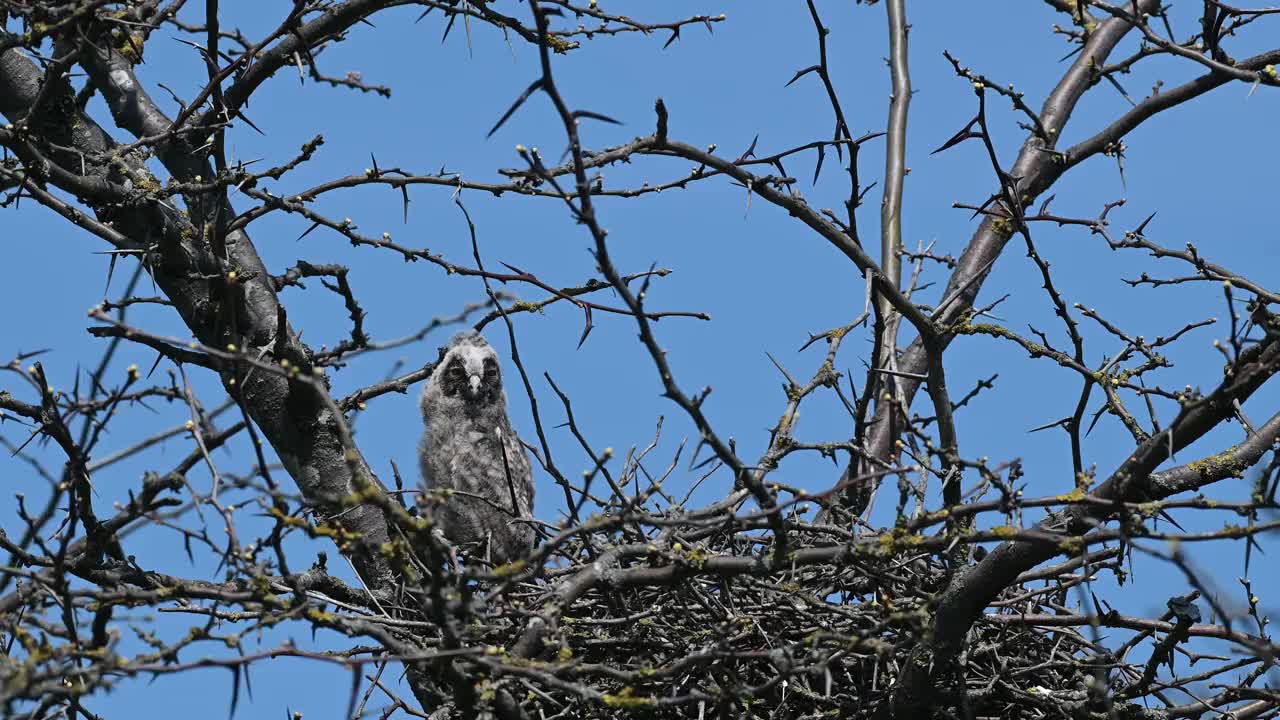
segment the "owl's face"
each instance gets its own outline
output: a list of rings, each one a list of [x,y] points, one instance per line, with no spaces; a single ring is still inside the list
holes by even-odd
[[[451,348],[446,355],[442,365],[441,390],[446,397],[457,399],[469,405],[483,406],[494,402],[501,398],[502,383],[496,354],[483,338],[477,335],[456,337]]]

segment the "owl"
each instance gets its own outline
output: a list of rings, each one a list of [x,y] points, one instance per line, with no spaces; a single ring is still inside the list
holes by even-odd
[[[459,490],[436,509],[435,519],[446,538],[456,545],[478,543],[494,564],[507,563],[527,555],[536,538],[530,521],[534,491],[530,461],[507,416],[507,404],[497,354],[484,338],[472,330],[455,335],[429,379],[420,400],[425,430],[418,452],[424,489]]]

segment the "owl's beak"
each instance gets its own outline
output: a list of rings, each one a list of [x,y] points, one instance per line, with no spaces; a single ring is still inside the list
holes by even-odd
[[[482,379],[479,374],[471,374],[469,377],[469,394],[473,396],[478,394]]]

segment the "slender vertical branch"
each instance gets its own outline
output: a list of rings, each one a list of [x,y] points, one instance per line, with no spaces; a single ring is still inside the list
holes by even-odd
[[[912,92],[908,67],[908,28],[905,12],[905,0],[889,0],[886,4],[889,29],[890,55],[889,61],[892,83],[887,132],[885,184],[881,210],[881,267],[887,282],[898,288],[901,280],[900,250],[902,245],[901,223],[903,183],[906,172],[905,158],[908,111]],[[883,367],[892,359],[896,342],[896,322],[891,321],[892,307],[882,295],[878,301],[884,329],[879,366]]]
[[[905,15],[905,0],[890,0],[886,5],[890,51],[891,93],[886,134],[886,158],[883,196],[881,206],[881,251],[880,266],[883,273],[877,288],[876,339],[874,350],[874,365],[869,369],[866,386],[867,395],[876,399],[876,416],[885,421],[895,436],[900,432],[897,409],[905,412],[908,405],[895,375],[881,371],[897,371],[897,337],[900,315],[895,313],[889,295],[901,287],[900,250],[902,246],[901,229],[902,197],[905,172],[906,129],[911,92],[907,58],[907,27]],[[856,498],[851,509],[857,514],[869,507],[875,488],[854,488],[849,494]],[[864,465],[859,474],[866,475],[872,466]],[[882,456],[882,460],[892,463],[894,458]]]

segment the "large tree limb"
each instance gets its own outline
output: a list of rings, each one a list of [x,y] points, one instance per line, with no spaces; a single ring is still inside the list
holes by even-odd
[[[133,247],[150,249],[156,260],[151,274],[199,341],[215,348],[234,344],[248,354],[288,361],[296,367],[309,368],[310,351],[289,327],[269,274],[246,233],[235,231],[225,238],[225,256],[220,258],[186,217],[164,204],[144,196],[115,203],[88,202],[101,220],[130,240]],[[374,475],[356,449],[344,447],[340,425],[346,420],[336,415],[315,388],[324,384],[292,381],[285,373],[251,372],[242,376],[231,370],[221,373],[225,388],[244,405],[308,500],[323,508],[350,494],[364,483],[373,481]],[[132,71],[108,51],[85,58],[92,78],[101,82],[117,120],[136,136],[167,132],[166,119],[137,83]],[[341,514],[342,528],[362,541],[343,548],[367,585],[376,591],[391,591],[395,575],[376,549],[389,538],[386,518],[375,507],[362,505]],[[40,92],[42,72],[16,49],[0,54],[0,109],[11,121],[25,117]],[[106,158],[118,144],[90,116],[77,112],[66,117],[68,145],[85,158]],[[198,173],[208,162],[198,154],[174,149],[161,158],[176,177]],[[86,180],[106,180],[110,168],[100,163],[60,169],[72,175],[83,169]],[[131,161],[132,170],[154,181],[140,162]],[[50,180],[58,185],[59,176],[50,173]],[[76,192],[74,185],[62,189]]]
[[[1280,337],[1270,336],[1263,342],[1246,350],[1225,382],[1203,399],[1187,403],[1168,428],[1145,441],[1091,494],[1091,498],[1124,502],[1146,502],[1203,486],[1239,473],[1256,462],[1280,440],[1280,413],[1240,443],[1215,457],[1153,475],[1156,468],[1176,451],[1185,448],[1234,415],[1236,403],[1243,402],[1280,369]],[[1024,572],[1069,549],[1056,541],[1019,540],[1003,543],[977,564],[959,571],[939,597],[926,643],[921,644],[899,683],[893,706],[898,713],[919,711],[932,702],[938,689],[956,681],[954,660],[963,647],[965,636],[984,608]],[[1115,506],[1084,504],[1054,514],[1037,526],[1038,530],[1082,535],[1113,514]]]
[[[1055,159],[1054,146],[1081,97],[1097,80],[1097,70],[1119,43],[1132,29],[1132,25],[1123,19],[1113,18],[1101,24],[1091,35],[1074,62],[1045,101],[1040,114],[1040,123],[1049,138],[1048,142],[1035,134],[1027,138],[1009,174],[1016,179],[1018,192],[1028,204],[1057,180],[1067,168]],[[1007,228],[988,215],[982,222],[959,259],[942,295],[945,299],[956,296],[937,319],[940,327],[951,324],[969,311],[994,263],[1002,252],[1011,235]],[[870,432],[865,443],[869,456],[890,461],[897,434],[892,423],[884,422],[892,406],[885,404],[877,408],[876,419],[869,424]],[[904,351],[898,362],[900,372],[918,374],[926,372],[930,364],[930,349],[924,340],[918,339]],[[909,378],[901,378],[898,385],[908,404],[919,387],[919,381]],[[845,477],[855,477],[867,470],[856,458],[846,470]],[[936,352],[944,351],[955,336],[945,332],[940,338]],[[1153,0],[1139,0],[1139,12],[1150,12],[1159,5]],[[856,500],[865,490],[854,488],[846,494],[846,500]]]

